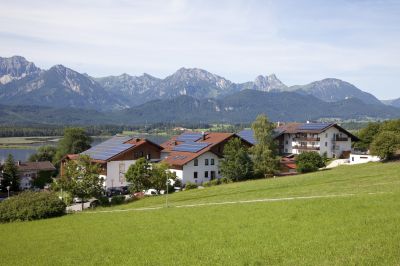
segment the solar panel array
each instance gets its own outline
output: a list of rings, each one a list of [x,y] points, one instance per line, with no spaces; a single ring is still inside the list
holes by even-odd
[[[324,129],[332,124],[326,123],[306,123],[299,126],[298,130],[313,130],[318,131]]]
[[[239,135],[239,136],[245,140],[252,144],[255,144],[256,142],[255,137],[254,139],[254,134],[253,130],[243,130],[237,134]]]
[[[200,143],[194,142],[185,142],[187,143],[180,144],[174,147],[173,146],[173,151],[175,151],[190,152],[195,153],[203,149],[209,145],[209,143],[201,142]]]
[[[106,160],[122,152],[127,149],[132,147],[136,145],[132,144],[125,144],[123,143],[131,139],[131,137],[122,137],[116,136],[99,144],[93,147],[88,150],[81,153],[81,154],[88,155],[93,159],[102,160]]]
[[[177,137],[176,139],[177,141],[186,142],[194,142],[198,140],[202,137],[202,133],[195,132],[191,132],[189,133],[184,133]]]

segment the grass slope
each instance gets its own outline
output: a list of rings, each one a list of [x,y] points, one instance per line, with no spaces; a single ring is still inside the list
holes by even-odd
[[[179,206],[191,204],[300,196],[331,195],[348,195],[341,197],[304,199],[178,208],[138,211],[133,210],[145,207],[162,206],[166,198],[156,197],[104,210],[116,212],[87,212],[48,220],[0,225],[0,235],[3,244],[0,250],[0,264],[15,265],[97,265],[101,264],[148,265],[177,265],[181,264],[200,265],[261,265],[270,264],[293,265],[348,265],[361,264],[396,265],[400,263],[400,163],[381,164],[375,163],[358,166],[345,166],[332,170],[306,175],[267,180],[258,180],[178,193],[170,196],[171,206]],[[132,210],[120,212],[120,209]]]

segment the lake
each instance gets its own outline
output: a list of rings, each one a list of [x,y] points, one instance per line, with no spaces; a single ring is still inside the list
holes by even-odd
[[[0,163],[4,163],[9,154],[13,155],[14,159],[14,160],[27,161],[32,154],[36,153],[36,149],[38,146],[49,145],[55,145],[58,143],[56,142],[53,141],[49,142],[45,142],[38,144],[38,143],[26,145],[25,143],[23,146],[28,146],[32,147],[31,149],[27,148],[21,149],[0,149]],[[160,144],[169,139],[169,137],[164,135],[138,135],[138,137],[141,137],[146,138],[155,143]],[[110,138],[111,137],[92,137],[93,139],[92,146],[96,145]]]

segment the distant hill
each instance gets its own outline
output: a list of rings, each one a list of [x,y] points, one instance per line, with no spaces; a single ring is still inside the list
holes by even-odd
[[[40,69],[19,55],[9,58],[0,58],[0,97],[1,111],[6,112],[0,122],[15,119],[20,122],[33,115],[23,111],[30,108],[36,111],[38,119],[51,123],[52,114],[58,114],[60,119],[53,115],[54,123],[70,122],[70,114],[76,115],[79,123],[86,121],[90,123],[106,122],[117,123],[162,122],[168,121],[237,122],[250,122],[258,113],[265,113],[275,120],[288,121],[324,118],[388,118],[399,117],[399,109],[383,104],[371,94],[364,92],[347,82],[336,79],[326,79],[308,84],[288,87],[274,75],[258,75],[253,82],[235,83],[222,77],[198,68],[182,68],[164,79],[157,78],[147,74],[139,76],[122,75],[96,78],[75,71],[62,65],[56,65],[47,70]],[[20,111],[12,107],[4,106],[20,106]],[[63,110],[70,113],[65,115],[59,110]],[[396,106],[398,100],[390,103]],[[93,121],[87,118],[93,114]],[[39,106],[50,108],[38,109]],[[81,110],[93,110],[87,112]]]
[[[166,122],[207,123],[217,122],[244,123],[252,122],[258,114],[265,113],[274,121],[296,121],[317,120],[323,118],[354,119],[364,120],[368,118],[383,119],[396,118],[400,117],[400,108],[382,105],[368,105],[360,100],[354,98],[338,102],[326,103],[310,95],[302,95],[295,92],[266,92],[254,90],[244,90],[219,99],[197,99],[190,96],[184,95],[169,99],[151,101],[135,107],[109,112],[104,112],[72,108],[61,108],[29,106],[0,106],[0,124],[21,124],[31,122],[50,124],[112,124],[119,125],[124,124],[128,125],[148,123]]]
[[[355,98],[360,100],[367,104],[371,104],[380,105],[382,104],[376,97],[369,93],[363,91],[359,89],[353,85],[347,82],[337,79],[329,78],[318,81],[313,82],[309,84],[300,86],[300,85],[290,87],[288,90],[300,92],[298,93],[310,94],[326,102],[335,102],[344,100],[352,98]]]
[[[390,100],[382,100],[381,102],[387,105],[388,105],[400,108],[400,98],[396,99]]]

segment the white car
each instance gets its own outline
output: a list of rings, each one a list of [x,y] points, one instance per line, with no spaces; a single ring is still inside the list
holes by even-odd
[[[144,195],[149,196],[153,196],[158,195],[158,193],[156,189],[150,189],[143,191],[144,193]]]

